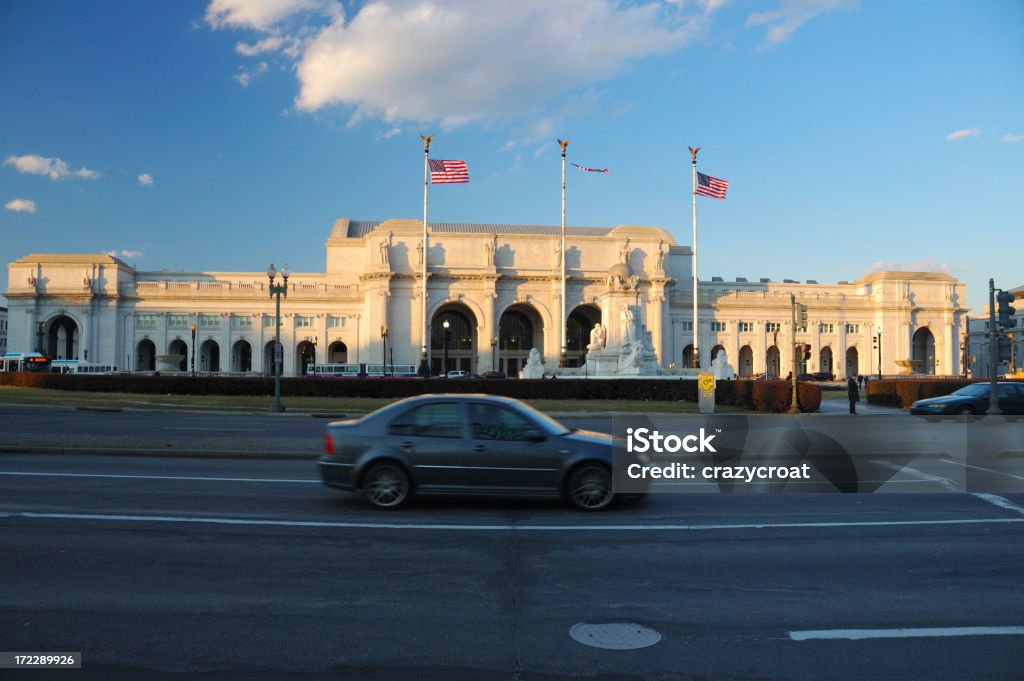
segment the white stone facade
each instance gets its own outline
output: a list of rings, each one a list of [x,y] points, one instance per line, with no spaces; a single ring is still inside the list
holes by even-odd
[[[634,332],[655,355],[658,369],[668,374],[692,363],[692,252],[655,227],[568,228],[564,255],[558,226],[431,224],[427,255],[427,318],[431,320],[430,353],[434,371],[439,371],[446,344],[449,368],[480,372],[497,369],[516,376],[535,346],[548,368],[558,367],[563,328],[560,301],[562,258],[566,269],[567,367],[583,367],[592,328],[600,321],[611,341],[618,341],[620,307],[627,301],[638,313]],[[33,254],[9,264],[10,351],[30,351],[41,345],[50,356],[113,364],[128,370],[152,370],[172,356],[180,369],[190,370],[193,353],[196,372],[270,374],[274,332],[274,309],[265,272],[217,272],[183,273],[137,271],[109,255]],[[965,283],[943,273],[883,272],[839,284],[701,281],[699,285],[699,345],[702,368],[722,349],[740,377],[768,371],[783,376],[794,369],[790,294],[809,307],[809,328],[796,332],[795,341],[811,345],[811,360],[795,366],[797,372],[878,373],[878,361],[871,338],[882,330],[882,374],[897,374],[902,368],[943,375],[961,373],[960,339],[965,332]],[[426,326],[421,312],[422,226],[416,219],[367,222],[338,219],[326,244],[326,272],[291,274],[281,316],[285,375],[298,375],[309,361],[358,363],[418,364]],[[451,322],[447,334],[440,328],[443,320]],[[626,272],[630,281],[613,281]]]

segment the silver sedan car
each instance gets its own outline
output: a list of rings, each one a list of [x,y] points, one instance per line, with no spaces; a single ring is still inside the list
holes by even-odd
[[[319,470],[326,486],[349,491],[360,491],[373,506],[388,509],[400,506],[416,494],[487,494],[566,498],[577,508],[590,511],[606,508],[613,500],[612,436],[570,429],[518,400],[487,395],[423,395],[396,402],[361,418],[329,423],[325,437],[325,455],[318,460]]]

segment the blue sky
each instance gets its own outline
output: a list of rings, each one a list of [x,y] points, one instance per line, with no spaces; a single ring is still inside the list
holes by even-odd
[[[558,225],[560,217],[559,137],[570,139],[569,161],[613,169],[610,174],[569,173],[568,222],[575,225],[654,224],[691,243],[689,146],[700,146],[699,170],[731,182],[727,200],[699,199],[700,276],[789,278],[836,282],[885,268],[946,271],[966,281],[974,315],[987,300],[988,277],[1005,289],[1024,284],[1020,241],[1024,201],[1024,4],[1016,0],[942,1],[741,0],[459,0],[364,2],[321,0],[216,0],[200,2],[25,2],[0,3],[0,258],[4,263],[33,252],[112,252],[139,269],[262,271],[271,260],[301,272],[324,271],[324,243],[335,218],[422,217],[422,132],[435,135],[431,157],[466,159],[472,182],[431,189],[430,220]]]

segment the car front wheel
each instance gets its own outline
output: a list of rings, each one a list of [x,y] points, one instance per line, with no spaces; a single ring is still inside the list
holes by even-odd
[[[613,501],[612,473],[607,466],[600,464],[584,464],[573,470],[568,479],[567,488],[567,495],[571,503],[580,510],[593,511],[604,509]]]
[[[364,475],[362,485],[363,496],[371,504],[379,508],[386,509],[396,508],[403,504],[409,498],[411,491],[411,484],[408,474],[402,466],[394,462],[387,461],[373,464],[372,463]]]
[[[976,413],[974,408],[969,405],[963,405],[955,412],[959,415],[973,415]]]

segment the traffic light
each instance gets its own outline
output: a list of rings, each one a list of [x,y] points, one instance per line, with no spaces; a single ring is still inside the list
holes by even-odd
[[[1009,303],[1014,300],[1013,294],[1007,291],[1000,291],[996,294],[996,298],[998,305],[998,323],[1001,328],[1011,328],[1016,326],[1017,320],[1010,318],[1015,314],[1016,310]]]
[[[872,349],[877,351],[878,347],[878,342],[879,340],[877,335],[873,335],[872,338]]]
[[[805,362],[811,358],[811,344],[803,344],[803,358]]]
[[[1001,337],[998,338],[998,360],[1000,363],[1005,362],[1010,362],[1012,354],[1011,346],[1012,342],[1012,338]]]
[[[806,328],[808,324],[808,309],[807,305],[803,304],[798,304],[798,327],[802,328]]]

